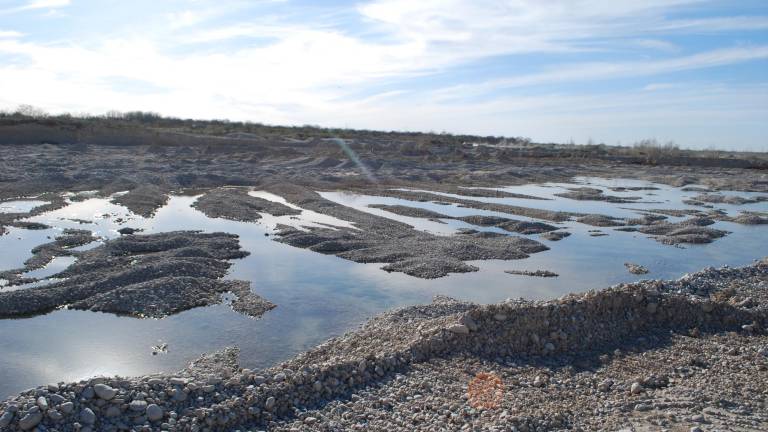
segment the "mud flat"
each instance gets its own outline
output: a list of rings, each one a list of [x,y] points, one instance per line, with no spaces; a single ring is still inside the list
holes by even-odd
[[[404,307],[375,317],[359,329],[321,345],[273,368],[257,371],[239,368],[235,349],[207,355],[176,374],[132,378],[106,377],[71,383],[57,383],[33,389],[0,403],[0,426],[12,431],[42,427],[60,430],[174,429],[179,431],[251,429],[288,430],[458,430],[466,427],[487,430],[638,429],[681,428],[764,430],[768,425],[768,337],[765,332],[768,316],[768,260],[744,268],[710,268],[674,281],[643,281],[543,302],[513,300],[482,306],[439,297],[430,305]],[[466,393],[470,380],[490,377],[500,385],[490,399]]]
[[[108,241],[93,249],[79,253],[75,263],[54,276],[56,281],[40,287],[0,293],[0,318],[27,316],[45,313],[60,307],[113,313],[123,315],[158,318],[192,308],[222,302],[221,294],[231,292],[237,295],[232,308],[242,313],[257,317],[275,306],[251,292],[249,282],[223,279],[230,264],[227,260],[241,258],[247,255],[240,247],[236,236],[223,233],[206,234],[186,231],[147,235],[130,235]],[[63,236],[41,249],[47,258],[49,253],[58,253]]]

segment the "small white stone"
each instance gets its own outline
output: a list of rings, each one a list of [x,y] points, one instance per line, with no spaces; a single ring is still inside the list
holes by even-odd
[[[267,410],[271,410],[275,405],[276,401],[274,397],[270,396],[266,401],[265,403],[265,407]]]
[[[469,333],[469,329],[466,325],[460,324],[454,324],[448,328],[449,331],[456,334],[467,334]]]

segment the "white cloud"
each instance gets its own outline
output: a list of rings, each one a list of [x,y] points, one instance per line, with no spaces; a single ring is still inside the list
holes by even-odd
[[[70,0],[34,0],[28,2],[25,6],[21,6],[25,9],[49,9],[65,7],[71,4]]]
[[[713,50],[688,56],[682,56],[664,60],[619,62],[597,62],[562,65],[543,72],[518,76],[479,83],[458,85],[439,90],[435,93],[443,100],[462,98],[502,89],[557,83],[632,77],[647,76],[720,66],[768,58],[768,45],[748,47],[741,47]]]
[[[538,95],[525,98],[493,95],[500,89],[530,88],[551,84],[667,74],[768,58],[768,46],[711,49],[695,54],[668,56],[681,48],[665,40],[665,35],[707,28],[708,23],[727,30],[741,24],[754,29],[764,25],[764,17],[747,17],[683,20],[666,18],[675,10],[700,0],[652,0],[641,2],[621,2],[604,0],[542,1],[376,0],[361,5],[356,9],[367,24],[365,37],[344,29],[309,20],[286,22],[270,14],[216,28],[206,25],[221,10],[192,8],[160,17],[165,27],[144,29],[140,26],[129,34],[113,34],[101,40],[68,39],[68,43],[30,42],[15,32],[0,32],[0,55],[9,54],[13,62],[0,62],[0,94],[5,104],[30,103],[54,111],[152,110],[171,115],[206,118],[215,117],[295,124],[314,123],[390,129],[450,130],[460,132],[527,134],[543,139],[557,134],[543,125],[548,121],[583,129],[574,119],[617,129],[626,120],[621,112],[598,112],[598,106],[607,102],[582,95]],[[568,53],[569,61],[528,74],[509,69],[504,78],[453,86],[432,93],[407,87],[407,78],[430,75],[494,56],[524,53]],[[656,117],[653,107],[640,107],[640,100],[653,100],[679,90],[664,83],[647,85],[635,103],[622,96],[615,109],[634,109],[649,122]],[[589,50],[613,51],[621,49],[647,54],[649,48],[664,55],[629,61],[583,62],[574,54]],[[760,112],[760,107],[739,107],[726,95],[710,94],[708,102],[727,99],[735,112]],[[70,3],[65,0],[28,2],[38,8],[62,7]],[[245,37],[260,38],[257,43],[230,44],[232,38]],[[593,106],[594,122],[580,112],[585,105]],[[373,88],[384,80],[396,84],[385,88]],[[706,114],[698,110],[692,119],[703,119]],[[135,89],[146,83],[146,92]],[[351,99],[360,94],[373,96]]]
[[[640,39],[634,41],[634,44],[640,47],[671,53],[680,51],[681,47],[672,43],[663,40],[655,39]]]
[[[31,0],[19,6],[4,9],[0,9],[0,15],[17,13],[26,11],[44,9],[54,10],[60,8],[68,6],[71,4],[71,0]]]
[[[15,31],[6,31],[0,30],[0,39],[16,39],[22,37],[23,35],[22,33]]]

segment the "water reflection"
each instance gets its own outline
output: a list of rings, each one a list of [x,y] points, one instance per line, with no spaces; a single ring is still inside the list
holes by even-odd
[[[256,320],[237,314],[225,304],[191,310],[160,320],[142,320],[86,311],[59,310],[43,316],[0,321],[0,397],[40,384],[103,374],[133,375],[176,370],[202,353],[231,345],[240,345],[244,367],[259,368],[277,363],[363,322],[367,317],[396,306],[427,302],[437,293],[483,303],[499,301],[509,297],[547,298],[647,277],[673,278],[709,265],[743,265],[768,254],[765,227],[719,222],[714,226],[733,233],[711,244],[679,248],[662,245],[640,234],[601,229],[609,236],[591,238],[588,231],[595,228],[571,222],[562,225],[573,235],[559,242],[545,242],[552,249],[519,261],[473,261],[482,271],[426,280],[380,270],[381,264],[359,264],[274,242],[269,235],[278,222],[305,226],[318,223],[349,227],[348,222],[321,218],[305,210],[297,218],[265,216],[255,224],[210,218],[190,207],[196,197],[175,196],[151,218],[142,218],[105,199],[87,199],[30,219],[53,226],[52,230],[33,231],[11,228],[7,235],[0,237],[0,269],[18,268],[36,245],[46,242],[66,228],[88,229],[104,239],[119,237],[118,228],[133,227],[148,233],[190,229],[228,232],[240,235],[241,245],[252,254],[234,262],[228,277],[252,281],[252,289],[279,306]],[[637,210],[650,207],[686,208],[680,201],[695,194],[655,184],[659,191],[607,192],[615,195],[654,193],[653,199],[666,204],[616,204],[576,201],[559,198],[553,201],[483,198],[472,199],[532,207],[608,214],[625,217],[637,215]],[[424,208],[454,216],[504,214],[439,204],[326,192],[322,196],[371,213],[385,216],[443,236],[470,225],[449,219],[446,224],[421,219],[398,216],[383,210],[369,208],[368,204],[399,204]],[[503,188],[513,192],[549,197],[573,185],[549,184]],[[545,279],[505,274],[508,269],[525,270],[549,269],[561,277]],[[642,276],[630,275],[622,265],[628,261],[647,266],[652,273]],[[761,211],[768,210],[768,202],[746,206],[715,205],[731,213],[743,208]],[[612,180],[600,185],[595,179],[581,179],[582,183],[598,187],[622,186],[630,183]],[[152,355],[152,345],[168,343],[168,354]],[[277,201],[282,198],[257,192],[253,195]],[[99,246],[97,241],[82,248]]]

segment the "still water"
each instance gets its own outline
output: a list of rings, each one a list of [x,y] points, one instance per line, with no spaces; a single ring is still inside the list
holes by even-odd
[[[104,199],[87,199],[29,219],[51,225],[53,229],[37,231],[12,228],[0,240],[0,270],[17,268],[30,256],[33,247],[46,242],[66,228],[86,229],[105,239],[118,237],[117,229],[128,226],[149,233],[191,229],[239,234],[242,247],[252,254],[244,259],[234,260],[228,277],[252,281],[252,290],[279,306],[257,320],[235,313],[225,304],[195,309],[162,319],[137,319],[87,311],[60,310],[32,318],[0,320],[0,398],[48,382],[70,381],[96,375],[132,375],[177,370],[202,353],[233,345],[240,346],[243,367],[258,368],[272,365],[353,328],[370,316],[396,306],[428,302],[437,293],[484,304],[514,297],[542,299],[644,278],[675,278],[708,265],[745,265],[768,254],[768,227],[718,222],[713,227],[733,232],[711,244],[679,248],[660,244],[644,235],[601,228],[608,236],[591,238],[589,231],[597,228],[570,222],[561,225],[573,235],[558,242],[541,241],[552,249],[524,260],[471,262],[482,270],[429,281],[380,270],[381,264],[360,264],[273,242],[270,235],[278,223],[305,226],[320,224],[351,226],[348,222],[307,211],[296,217],[267,215],[255,224],[210,218],[190,207],[196,197],[175,196],[151,218],[142,218]],[[574,184],[544,184],[501,188],[508,191],[552,198],[548,201],[510,198],[468,198],[477,200],[568,211],[601,213],[619,217],[638,216],[637,210],[652,208],[694,208],[680,202],[697,194],[657,184],[658,190],[621,192],[604,191],[615,196],[641,196],[643,203],[621,204],[571,200],[553,196]],[[383,210],[369,208],[368,204],[398,204],[425,208],[453,216],[480,214],[505,216],[500,213],[437,204],[325,191],[324,197],[361,210],[409,223],[418,229],[449,236],[461,227],[490,230],[447,219],[443,223],[394,215]],[[577,182],[591,187],[652,186],[646,182],[582,178]],[[537,278],[505,274],[503,270],[538,270],[552,270],[561,276],[557,278]],[[32,276],[51,277],[71,263],[71,258],[61,257]],[[734,215],[741,210],[768,211],[768,202],[744,205],[714,205]],[[652,273],[642,276],[628,274],[623,264],[628,261],[646,266]],[[153,355],[151,346],[167,342],[169,353]],[[283,198],[262,192],[252,194],[279,202]],[[14,203],[14,208],[31,208],[32,204]],[[97,242],[78,249],[98,246]]]

